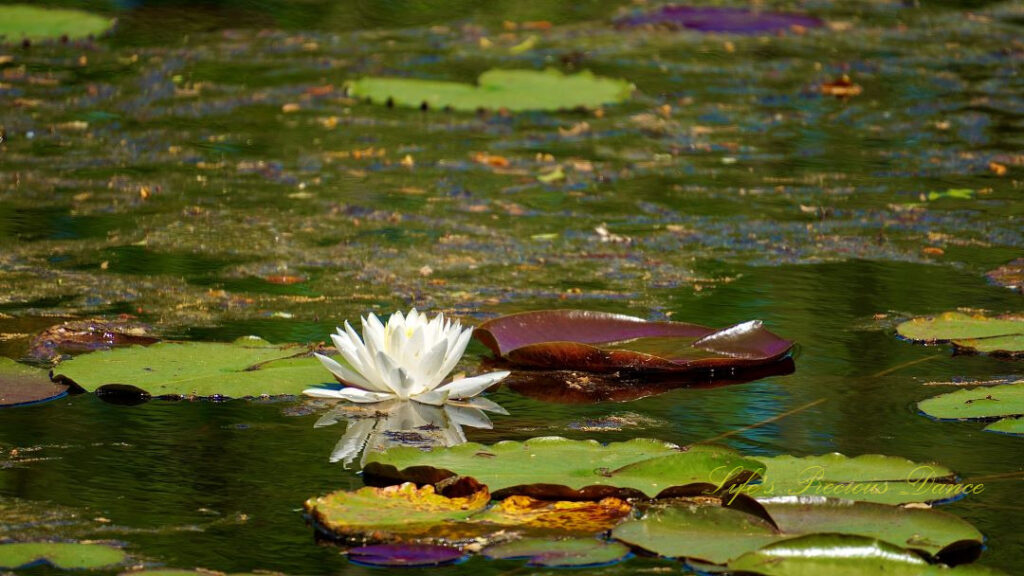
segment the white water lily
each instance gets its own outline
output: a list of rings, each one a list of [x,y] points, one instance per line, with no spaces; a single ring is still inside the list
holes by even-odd
[[[305,395],[323,398],[338,398],[360,403],[379,402],[392,399],[411,400],[439,407],[450,399],[461,400],[475,396],[509,375],[508,371],[493,372],[468,378],[456,378],[446,384],[441,384],[461,358],[472,334],[472,328],[462,329],[460,322],[447,320],[440,314],[431,319],[413,309],[407,315],[397,312],[390,317],[385,325],[372,313],[362,319],[362,338],[357,335],[348,322],[331,337],[345,364],[318,353],[317,358],[345,386],[339,390],[318,388],[304,390]]]

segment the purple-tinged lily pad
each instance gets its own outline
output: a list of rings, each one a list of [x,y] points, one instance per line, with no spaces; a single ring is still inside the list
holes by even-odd
[[[6,358],[0,358],[0,408],[33,404],[59,398],[66,395],[69,390],[69,386],[52,382],[46,371],[21,364]]]
[[[348,557],[351,562],[372,566],[393,567],[415,567],[434,566],[452,563],[461,559],[464,555],[460,549],[447,546],[424,544],[383,544],[353,548],[348,551]]]
[[[715,32],[745,34],[769,33],[820,27],[825,24],[820,19],[804,14],[765,11],[740,8],[675,5],[668,5],[654,11],[625,17],[615,21],[618,27],[658,26],[673,29],[689,29],[704,32]]]
[[[694,324],[671,322],[653,322],[630,316],[582,310],[552,310],[520,313],[489,320],[475,330],[474,336],[501,358],[518,367],[604,373],[627,371],[647,373],[676,374],[705,369],[732,369],[759,366],[779,361],[787,356],[795,343],[778,336],[764,328],[760,321],[750,321],[720,330]]]
[[[548,538],[528,538],[495,545],[484,549],[483,554],[489,557],[502,559],[527,558],[529,566],[576,568],[604,566],[620,562],[631,556],[629,547],[619,542],[598,540],[593,538],[552,539]]]

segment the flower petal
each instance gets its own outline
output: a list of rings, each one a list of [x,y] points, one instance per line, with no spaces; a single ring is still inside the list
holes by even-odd
[[[449,395],[446,391],[432,390],[411,397],[411,400],[433,406],[443,406],[448,399]]]
[[[499,371],[462,379],[456,380],[436,389],[440,392],[448,392],[450,397],[454,399],[458,399],[469,398],[480,393],[509,375],[510,371]]]
[[[453,344],[450,334],[449,339],[450,345],[443,364],[439,372],[442,376],[442,378],[451,372],[461,358],[468,344],[473,331],[472,328],[468,328],[457,335]]]
[[[373,403],[387,400],[394,399],[394,395],[385,393],[368,391],[352,387],[347,387],[337,391],[337,397],[359,403]]]
[[[490,399],[482,397],[476,397],[468,399],[460,400],[455,401],[454,405],[459,406],[466,406],[503,415],[509,415],[510,413],[503,407]]]
[[[367,390],[385,392],[381,387],[373,384],[357,372],[348,368],[331,358],[315,352],[314,354],[324,367],[330,371],[333,375],[346,384]]]

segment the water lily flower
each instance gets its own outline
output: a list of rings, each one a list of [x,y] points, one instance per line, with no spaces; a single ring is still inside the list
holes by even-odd
[[[304,390],[306,395],[323,398],[338,398],[360,403],[374,403],[392,399],[411,400],[440,407],[449,400],[462,400],[475,396],[509,375],[509,371],[501,371],[465,378],[457,377],[442,386],[442,381],[454,368],[463,354],[472,334],[472,328],[462,329],[460,322],[447,320],[440,314],[431,319],[413,309],[407,315],[397,312],[390,317],[385,325],[372,313],[362,319],[362,339],[347,322],[331,337],[345,363],[323,355],[315,354],[321,362],[345,387],[340,389],[316,388]]]

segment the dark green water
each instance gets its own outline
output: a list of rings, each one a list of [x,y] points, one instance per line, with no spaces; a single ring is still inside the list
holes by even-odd
[[[941,463],[986,486],[983,494],[943,507],[973,523],[989,538],[981,562],[1016,574],[1024,567],[1020,493],[1024,445],[1019,438],[983,432],[979,423],[939,423],[917,414],[915,402],[948,389],[924,382],[1021,377],[1020,362],[900,342],[891,329],[900,318],[967,307],[1008,313],[1021,310],[1021,295],[986,282],[984,273],[1021,255],[1021,7],[1012,3],[858,4],[819,2],[794,4],[831,22],[832,29],[765,37],[613,29],[614,2],[464,4],[438,11],[417,3],[267,3],[262,10],[242,10],[240,3],[196,4],[187,12],[156,2],[124,12],[113,36],[90,43],[0,47],[1,97],[6,144],[0,145],[0,356],[22,357],[30,335],[63,318],[133,314],[167,337],[216,341],[254,333],[277,342],[319,341],[345,319],[406,308],[449,312],[472,324],[505,312],[556,307],[588,308],[721,326],[756,318],[798,344],[795,373],[723,388],[684,390],[623,404],[566,405],[537,402],[504,389],[490,396],[510,411],[490,431],[466,429],[471,440],[482,442],[555,435],[611,441],[646,435],[684,444],[718,436],[824,398],[817,406],[721,441],[754,454],[882,453]],[[79,516],[71,525],[33,531],[118,539],[144,561],[228,571],[266,569],[295,574],[371,573],[348,563],[335,547],[317,545],[299,510],[305,498],[362,483],[356,474],[327,459],[344,426],[312,429],[324,407],[300,401],[161,402],[119,407],[86,395],[0,413],[0,498],[39,502],[42,511],[71,506]],[[546,66],[625,78],[638,86],[632,101],[602,111],[479,115],[390,109],[345,98],[342,82],[367,74],[471,80],[490,67],[539,68]],[[610,414],[642,419],[634,430],[578,432],[579,423]],[[818,86],[847,73],[864,91],[848,101],[821,95]],[[475,560],[430,573],[505,573],[520,563]],[[974,199],[922,201],[920,196],[964,187],[975,191]],[[549,31],[505,30],[504,21],[551,20]],[[510,165],[501,171],[473,160],[477,152],[503,156]],[[635,560],[601,572],[625,574],[658,562]],[[474,343],[462,367],[475,372],[485,349]],[[547,184],[535,178],[558,164],[567,178]],[[602,224],[629,242],[604,242],[595,229]],[[537,35],[536,48],[514,55],[509,48]],[[295,285],[267,281],[281,275],[302,277]]]

